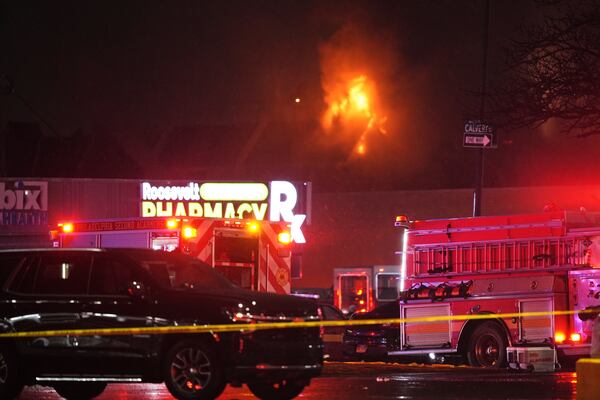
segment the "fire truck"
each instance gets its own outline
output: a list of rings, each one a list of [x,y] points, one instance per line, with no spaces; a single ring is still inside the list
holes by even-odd
[[[589,355],[592,324],[578,317],[577,311],[600,305],[600,213],[553,211],[538,214],[410,221],[404,216],[397,217],[395,225],[402,229],[403,241],[401,252],[399,308],[400,318],[421,320],[399,324],[399,338],[395,348],[388,348],[388,355],[410,355],[423,354],[435,357],[446,354],[463,355],[471,365],[496,368],[508,365],[514,368],[556,369],[562,361]],[[474,316],[468,320],[451,319],[456,316]],[[420,322],[428,317],[434,317],[431,322]],[[500,314],[518,314],[510,317]]]
[[[397,300],[399,292],[400,270],[399,265],[377,265],[373,266],[341,267],[334,269],[333,289],[334,293],[334,303],[344,314],[351,314],[355,312],[362,313],[367,312],[380,305]]]
[[[221,274],[240,287],[252,290],[289,294],[292,275],[292,241],[289,224],[285,222],[227,219],[201,218],[135,218],[86,221],[62,222],[52,231],[53,246],[69,248],[149,248],[170,251],[178,250],[196,257],[215,268]]]

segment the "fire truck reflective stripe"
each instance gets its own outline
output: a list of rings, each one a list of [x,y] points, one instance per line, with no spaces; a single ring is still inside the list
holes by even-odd
[[[200,260],[212,265],[212,247],[208,245],[213,236],[213,229],[214,222],[209,220],[204,220],[199,224],[197,228],[198,238],[196,242],[196,249],[200,249],[197,256]]]
[[[207,220],[203,220],[197,228],[198,237],[197,244],[198,248],[202,248],[208,244],[213,235],[213,229],[214,222]]]
[[[286,293],[285,288],[281,285],[279,283],[276,276],[277,268],[272,268],[278,265],[277,260],[269,255],[269,268],[268,281],[267,283],[272,289],[275,293]]]
[[[206,325],[151,327],[127,328],[86,329],[76,330],[58,330],[36,331],[12,332],[0,334],[0,338],[45,337],[68,336],[123,335],[137,335],[185,333],[206,333],[246,331],[252,331],[270,329],[302,328],[352,326],[395,324],[421,322],[429,322],[453,320],[477,320],[515,318],[530,316],[551,315],[570,315],[587,312],[596,314],[597,310],[582,311],[582,310],[574,311],[555,311],[548,313],[532,313],[478,314],[447,316],[440,316],[406,319],[382,319],[360,320],[325,321],[285,322],[265,322],[246,324],[230,324]]]
[[[269,245],[272,249],[276,249],[280,247],[280,245],[277,239],[277,234],[273,229],[271,225],[265,225],[261,232],[262,235],[264,240],[266,240]]]
[[[551,323],[552,323],[550,318],[525,318],[522,324],[524,329],[542,328],[546,328],[551,327]]]
[[[406,334],[427,333],[431,333],[448,332],[448,324],[445,322],[441,322],[437,323],[433,323],[407,324],[405,330]]]
[[[260,291],[267,291],[266,272],[267,272],[266,257],[266,250],[261,250],[259,269],[259,285]]]
[[[269,268],[267,285],[270,285],[276,293],[289,293],[291,284],[290,284],[289,279],[291,272],[291,262],[289,257],[279,257],[277,254],[278,250],[281,246],[277,240],[277,234],[270,225],[265,225],[261,232],[262,239],[265,244],[269,246],[268,263],[268,268]],[[279,283],[277,278],[280,268],[287,272],[287,283],[283,285]]]

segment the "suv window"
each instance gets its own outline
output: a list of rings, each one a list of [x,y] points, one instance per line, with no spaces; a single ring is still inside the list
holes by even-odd
[[[35,280],[39,258],[35,257],[29,257],[21,266],[10,284],[9,290],[13,292],[22,293],[28,294],[33,292],[33,288]]]
[[[326,320],[340,320],[345,319],[345,318],[342,313],[332,306],[326,304],[322,304],[321,306],[323,313],[323,319]]]
[[[191,257],[168,253],[168,257],[160,253],[154,254],[145,253],[140,256],[135,256],[135,260],[150,274],[155,282],[163,287],[181,289],[204,289],[231,288],[235,286],[229,281],[218,273],[211,267]]]
[[[70,294],[86,294],[90,271],[90,266],[91,256],[83,254],[47,254],[42,256],[35,279],[34,292],[44,294],[55,294],[59,295]]]
[[[134,279],[133,272],[130,266],[114,258],[101,255],[94,257],[90,280],[89,294],[96,295],[127,295],[127,287]]]
[[[10,275],[14,271],[24,262],[26,257],[23,254],[5,253],[4,254],[0,253],[0,286],[3,286]]]

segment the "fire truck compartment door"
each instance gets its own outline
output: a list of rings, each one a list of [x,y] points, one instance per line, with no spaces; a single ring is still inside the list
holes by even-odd
[[[179,247],[179,237],[175,236],[158,236],[152,235],[151,240],[151,248],[156,250],[173,251]]]
[[[119,233],[107,233],[101,234],[100,243],[100,247],[113,248],[149,248],[149,236],[147,232],[121,232]]]
[[[573,310],[582,310],[588,307],[595,307],[600,306],[600,269],[587,269],[589,270],[569,271],[570,303]],[[592,337],[592,332],[595,318],[583,321],[576,314],[571,320],[574,325],[574,332],[583,332],[585,337]]]
[[[451,339],[451,321],[447,319],[433,322],[407,322],[401,326],[402,345],[403,349],[414,348],[428,348],[430,347],[439,348],[450,345]],[[401,309],[401,316],[406,319],[436,317],[450,317],[450,304],[443,304],[433,305],[429,304],[427,305],[403,305]]]
[[[62,247],[69,248],[94,248],[99,247],[97,241],[97,236],[94,232],[89,234],[80,234],[64,235],[62,238]]]
[[[589,258],[589,264],[594,268],[600,268],[600,236],[595,236],[591,238],[591,245],[590,245],[588,250]]]
[[[528,342],[542,342],[546,339],[553,338],[553,321],[551,313],[546,315],[538,316],[523,316],[520,320],[520,340],[525,340]],[[533,312],[545,312],[550,313],[553,309],[553,302],[551,298],[545,298],[547,299],[521,300],[519,303],[520,312],[525,314]]]

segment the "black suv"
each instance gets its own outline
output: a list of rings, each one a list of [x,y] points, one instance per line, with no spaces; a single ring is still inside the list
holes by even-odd
[[[14,338],[0,337],[0,399],[12,398],[18,395],[24,385],[39,384],[51,386],[66,399],[89,399],[99,395],[109,382],[164,382],[173,396],[179,399],[211,399],[220,395],[228,383],[239,386],[244,382],[258,398],[288,399],[297,396],[322,369],[323,348],[319,327],[260,330],[248,329],[234,332],[135,334],[52,336],[41,331],[110,328],[164,327],[224,324],[299,321],[311,321],[320,319],[318,305],[311,300],[239,289],[209,267],[196,259],[179,254],[137,249],[86,249],[78,250],[45,249],[0,251],[0,333],[40,331],[40,336]]]

